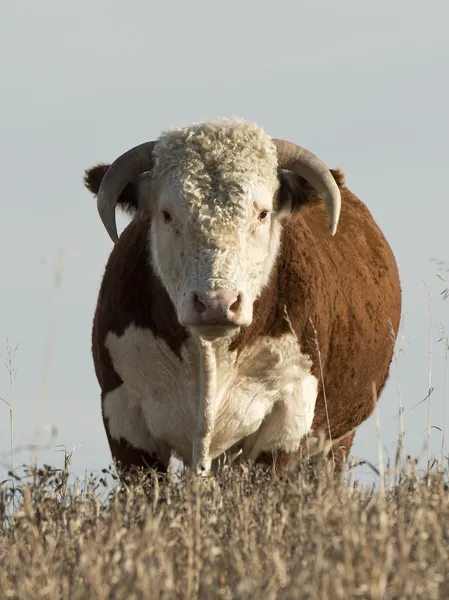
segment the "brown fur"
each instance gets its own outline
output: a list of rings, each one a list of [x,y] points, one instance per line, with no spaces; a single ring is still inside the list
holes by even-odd
[[[350,452],[355,429],[369,417],[373,410],[372,385],[374,381],[379,396],[387,380],[401,313],[401,292],[397,265],[390,246],[365,205],[346,187],[343,172],[334,169],[333,175],[341,190],[342,200],[341,218],[336,235],[331,237],[324,203],[312,187],[299,177],[281,172],[278,202],[296,209],[284,226],[280,251],[270,281],[255,304],[253,323],[238,336],[233,345],[239,351],[253,344],[262,335],[278,337],[293,330],[303,351],[312,357],[314,374],[320,381],[313,426],[314,433],[323,430],[334,439],[348,435],[333,452],[338,466]],[[104,395],[122,383],[115,371],[104,343],[109,330],[119,335],[132,322],[166,339],[173,351],[178,353],[188,334],[177,322],[175,311],[163,286],[148,266],[145,243],[150,218],[137,214],[122,234],[109,259],[101,287],[93,327],[93,356],[97,377]],[[128,468],[144,459],[136,459],[136,451],[123,443],[110,441],[112,456]],[[95,195],[107,167],[97,167],[86,173],[86,185]],[[137,206],[135,185],[129,183],[119,202],[129,209]],[[276,458],[277,467],[284,467],[293,457]],[[157,458],[146,456],[145,463],[156,466]],[[266,455],[259,460],[267,461]]]

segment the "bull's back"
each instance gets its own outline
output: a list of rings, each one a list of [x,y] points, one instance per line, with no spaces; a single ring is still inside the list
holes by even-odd
[[[283,252],[286,260],[281,287],[288,300],[286,304],[293,315],[292,322],[297,324],[300,343],[313,357],[316,375],[320,380],[320,392],[317,403],[314,426],[327,429],[327,419],[324,401],[324,387],[333,436],[337,437],[362,423],[373,411],[372,388],[374,382],[378,395],[382,390],[388,375],[401,316],[401,293],[398,269],[392,249],[366,206],[347,189],[343,187],[341,216],[336,236],[329,235],[327,214],[323,203],[309,205],[287,225],[284,234]],[[323,376],[319,367],[321,361]]]

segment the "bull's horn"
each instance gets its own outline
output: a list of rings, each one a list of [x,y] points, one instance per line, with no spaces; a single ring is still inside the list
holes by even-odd
[[[277,148],[278,162],[279,168],[292,171],[305,179],[324,196],[325,201],[330,223],[330,230],[331,236],[335,234],[340,216],[341,204],[341,197],[339,188],[331,173],[324,163],[313,153],[293,143],[282,140],[272,139]]]
[[[106,230],[114,243],[118,241],[115,213],[116,204],[120,195],[128,183],[143,172],[151,170],[153,165],[152,151],[155,144],[154,140],[141,144],[127,151],[117,158],[111,165],[104,176],[99,189],[97,199],[97,208],[101,219]]]

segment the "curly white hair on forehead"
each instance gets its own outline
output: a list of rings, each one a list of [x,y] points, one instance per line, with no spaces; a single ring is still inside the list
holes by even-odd
[[[244,189],[251,185],[256,185],[262,181],[274,192],[278,186],[276,146],[262,128],[254,124],[237,118],[231,119],[222,118],[181,128],[173,127],[164,131],[158,139],[153,152],[155,163],[151,175],[156,179],[175,176],[182,186],[184,192],[202,198],[210,193],[227,195],[230,186],[240,186]]]

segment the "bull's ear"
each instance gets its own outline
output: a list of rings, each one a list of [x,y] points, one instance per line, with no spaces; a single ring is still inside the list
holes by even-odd
[[[298,209],[307,202],[308,193],[308,186],[305,180],[293,172],[285,170],[278,170],[278,176],[280,184],[277,192],[276,205],[276,210],[280,216],[287,216]]]
[[[293,212],[299,210],[303,205],[323,200],[313,186],[304,179],[292,171],[282,170],[278,170],[278,176],[280,184],[277,193],[276,206],[279,216],[285,216],[289,215]],[[330,170],[340,190],[345,186],[345,178],[343,173],[340,169]]]
[[[118,199],[117,203],[120,208],[131,215],[133,215],[138,211],[139,191],[139,185],[134,182],[130,182],[125,188]],[[107,164],[100,163],[85,170],[84,177],[84,186],[96,197],[98,193],[100,186],[102,180],[110,165]]]

